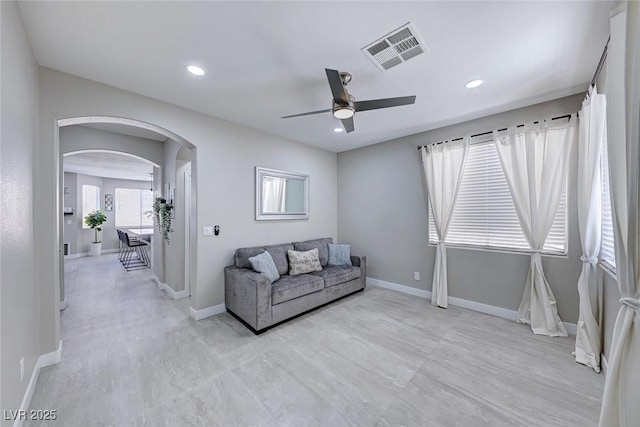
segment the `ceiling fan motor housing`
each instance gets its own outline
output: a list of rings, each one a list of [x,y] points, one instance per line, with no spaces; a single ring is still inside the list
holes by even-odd
[[[347,104],[339,103],[334,100],[333,99],[332,112],[335,118],[342,119],[346,119],[352,117],[355,113],[356,109],[355,108],[355,98],[347,92],[345,87],[345,92],[349,101]]]

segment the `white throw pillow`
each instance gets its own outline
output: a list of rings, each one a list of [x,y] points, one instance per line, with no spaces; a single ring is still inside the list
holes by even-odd
[[[322,269],[319,259],[319,253],[317,248],[312,249],[312,250],[301,252],[300,251],[288,250],[289,266],[289,275],[292,276],[323,270]]]

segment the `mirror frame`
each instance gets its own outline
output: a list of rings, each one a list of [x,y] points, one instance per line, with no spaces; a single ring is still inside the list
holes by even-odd
[[[265,220],[303,220],[309,218],[309,175],[272,169],[261,167],[256,167],[255,170],[256,185],[255,189],[256,197],[256,220],[260,221]],[[304,212],[296,213],[264,213],[262,195],[263,191],[262,184],[264,176],[271,176],[281,178],[289,178],[303,181],[304,199],[303,203],[304,208]]]

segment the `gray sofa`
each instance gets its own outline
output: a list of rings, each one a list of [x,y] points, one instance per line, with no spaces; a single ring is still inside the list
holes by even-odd
[[[259,333],[278,323],[342,297],[364,289],[366,282],[366,257],[351,256],[352,266],[328,266],[328,244],[334,242],[330,237],[307,241],[237,249],[235,253],[235,265],[225,267],[225,304],[228,311],[252,329],[255,333]],[[318,249],[322,271],[293,276],[289,276],[288,250],[306,251],[314,248]],[[281,278],[272,283],[266,275],[253,271],[248,259],[267,250],[271,254]]]

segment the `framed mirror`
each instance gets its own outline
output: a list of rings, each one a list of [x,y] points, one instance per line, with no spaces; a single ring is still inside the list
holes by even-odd
[[[308,219],[308,207],[309,175],[271,169],[260,167],[256,167],[256,220],[277,220]]]

